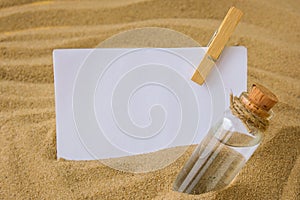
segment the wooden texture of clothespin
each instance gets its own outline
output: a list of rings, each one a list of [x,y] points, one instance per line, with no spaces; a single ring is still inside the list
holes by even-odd
[[[231,7],[228,12],[217,31],[215,33],[208,45],[208,49],[205,55],[191,79],[195,82],[201,85],[204,83],[206,78],[217,60],[222,52],[226,44],[233,32],[240,20],[243,14],[240,10],[234,7]]]

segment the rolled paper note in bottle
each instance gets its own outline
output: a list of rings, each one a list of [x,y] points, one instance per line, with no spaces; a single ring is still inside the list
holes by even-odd
[[[268,128],[273,106],[278,102],[277,98],[271,91],[259,84],[254,84],[249,92],[244,92],[238,97],[230,95],[230,107],[225,111],[223,119],[213,126],[200,144],[195,149],[192,155],[178,175],[172,188],[176,191],[192,194],[199,194],[223,188],[230,184],[257,148],[262,141],[264,132]]]

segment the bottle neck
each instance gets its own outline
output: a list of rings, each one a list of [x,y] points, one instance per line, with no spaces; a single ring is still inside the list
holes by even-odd
[[[255,115],[261,118],[270,119],[272,116],[272,111],[268,111],[262,108],[261,108],[254,103],[249,99],[248,94],[247,92],[243,92],[240,96],[239,98],[241,102],[244,107],[245,108],[254,115]]]
[[[269,114],[272,112],[265,111],[261,109],[251,102],[248,97],[248,93],[244,92],[238,97],[234,96],[231,93],[230,102],[230,107],[232,114],[239,118],[244,124],[250,133],[254,133],[258,131],[263,132],[268,128],[269,124],[269,118],[273,115]]]

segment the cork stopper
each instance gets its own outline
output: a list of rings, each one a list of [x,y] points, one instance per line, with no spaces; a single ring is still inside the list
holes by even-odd
[[[278,98],[269,90],[263,86],[258,84],[253,84],[251,90],[248,95],[249,100],[258,107],[266,111],[268,111],[278,102]]]

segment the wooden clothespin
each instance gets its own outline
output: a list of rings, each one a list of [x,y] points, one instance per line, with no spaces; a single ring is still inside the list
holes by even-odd
[[[222,52],[226,44],[240,20],[243,14],[240,10],[234,7],[231,7],[228,12],[220,26],[211,39],[211,40],[208,45],[208,49],[205,55],[197,69],[191,79],[195,82],[201,85],[204,83],[206,78],[217,60]]]

